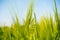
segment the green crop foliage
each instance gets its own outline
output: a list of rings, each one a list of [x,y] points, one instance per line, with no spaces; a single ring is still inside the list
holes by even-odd
[[[55,16],[55,21],[53,21],[53,19],[51,15],[50,15],[49,19],[48,17],[42,17],[40,21],[39,22],[36,18],[36,14],[34,12],[34,17],[32,17],[33,12],[34,10],[33,9],[33,5],[32,3],[29,7],[29,10],[27,12],[26,21],[25,19],[23,24],[22,26],[19,22],[19,20],[16,14],[16,21],[12,20],[15,22],[13,23],[12,23],[11,27],[8,26],[0,27],[0,40],[60,40],[60,20],[58,16],[59,16],[58,13],[57,7],[56,4],[56,0],[54,0],[55,8],[54,12]],[[14,19],[13,16],[12,18]]]

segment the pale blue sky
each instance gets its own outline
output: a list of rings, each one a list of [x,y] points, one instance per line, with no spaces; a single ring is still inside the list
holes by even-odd
[[[10,25],[12,22],[11,14],[12,15],[14,16],[14,14],[16,11],[19,18],[20,22],[24,20],[22,19],[25,19],[27,11],[29,4],[31,1],[32,0],[0,0],[0,25]],[[50,15],[54,16],[53,10],[54,6],[54,0],[34,0],[34,10],[36,14],[38,20],[39,19],[40,19],[41,16],[46,16],[52,14]],[[57,5],[58,11],[60,11],[60,0],[55,1],[57,2]],[[59,13],[60,13],[60,12],[59,12]]]

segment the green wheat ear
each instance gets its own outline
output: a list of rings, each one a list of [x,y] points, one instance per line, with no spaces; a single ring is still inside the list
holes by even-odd
[[[28,28],[29,26],[29,25],[31,22],[33,10],[33,4],[31,3],[27,12],[26,20],[25,23]]]
[[[57,22],[58,20],[58,14],[57,9],[56,0],[54,0],[55,9],[54,14],[55,12],[55,18]]]

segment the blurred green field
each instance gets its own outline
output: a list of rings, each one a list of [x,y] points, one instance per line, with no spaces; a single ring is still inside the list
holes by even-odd
[[[34,17],[32,17],[33,9],[33,5],[31,5],[30,4],[29,9],[27,13],[26,20],[25,19],[23,25],[20,24],[17,16],[16,17],[16,21],[13,23],[12,23],[11,27],[6,26],[2,27],[0,27],[0,40],[60,40],[60,18],[59,18],[56,4],[56,1],[54,1],[55,6],[55,10],[54,11],[55,16],[54,19],[55,17],[54,22],[52,16],[48,17],[42,17],[40,21],[39,22],[36,18],[36,14],[34,12]],[[14,21],[14,20],[13,19],[13,21]]]

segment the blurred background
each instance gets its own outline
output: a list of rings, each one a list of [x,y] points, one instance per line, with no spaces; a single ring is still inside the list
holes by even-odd
[[[0,0],[0,25],[6,25],[10,26],[12,23],[12,16],[15,17],[15,13],[17,13],[20,23],[22,24],[24,18],[25,20],[26,16],[29,5],[32,1],[30,0]],[[52,17],[54,17],[54,0],[35,0],[33,1],[34,3],[34,11],[36,14],[38,20],[40,20],[40,17],[43,16],[50,16],[51,13]],[[56,0],[57,5],[58,13],[60,13],[60,10],[59,12],[60,8],[60,0]]]

